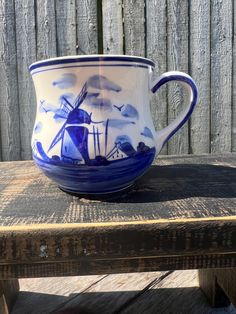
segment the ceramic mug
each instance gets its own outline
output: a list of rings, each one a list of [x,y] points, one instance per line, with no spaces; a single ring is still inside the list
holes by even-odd
[[[197,88],[192,78],[187,74],[180,72],[168,72],[152,83],[152,74],[155,64],[150,60],[142,57],[110,55],[92,55],[90,56],[78,56],[62,57],[40,61],[32,64],[30,68],[37,96],[37,111],[32,140],[32,147],[33,157],[38,167],[62,189],[68,192],[87,194],[102,194],[119,191],[129,186],[138,178],[145,173],[166,142],[178,131],[189,118],[197,102]],[[155,93],[161,86],[170,81],[178,81],[186,88],[189,99],[189,103],[185,109],[173,122],[163,129],[156,132],[152,121],[149,102],[151,93]]]

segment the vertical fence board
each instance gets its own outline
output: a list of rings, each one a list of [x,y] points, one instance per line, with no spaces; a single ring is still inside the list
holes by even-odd
[[[210,143],[210,0],[195,0],[190,2],[190,60],[191,74],[197,84],[199,92],[199,101],[191,118],[190,125],[190,152],[194,154],[209,153]]]
[[[69,0],[67,1],[63,0],[56,0],[56,21],[57,43],[57,52],[58,56],[71,55],[76,55],[76,5],[75,0]]]
[[[78,54],[94,54],[98,53],[98,32],[97,9],[97,1],[93,0],[77,0],[77,50]]]
[[[167,21],[168,49],[167,56],[168,70],[177,70],[179,71],[188,72],[188,0],[167,0]],[[170,122],[182,111],[185,106],[184,101],[184,95],[183,91],[181,87],[174,84],[169,83],[168,88],[168,121]],[[168,154],[187,154],[189,151],[188,128],[186,123],[173,137],[168,143]]]
[[[234,27],[233,32],[233,88],[232,92],[233,94],[232,113],[232,130],[231,134],[232,138],[232,151],[235,152],[236,152],[236,5],[233,1],[233,15],[234,19],[233,23]]]
[[[144,11],[145,5],[144,0],[124,0],[123,4],[124,8],[124,28],[125,50],[125,54],[141,56],[145,57],[145,9]]]
[[[0,3],[0,116],[1,138],[1,152],[2,160],[16,160],[20,159],[20,139],[19,120],[18,116],[19,112],[18,103],[17,69],[16,45],[15,40],[15,25],[14,4],[14,0],[2,0]]]
[[[123,36],[122,13],[122,0],[115,0],[111,2],[111,1],[107,0],[103,0],[102,2],[103,24],[103,50],[105,54],[123,54],[124,49],[123,44]]]
[[[21,146],[21,158],[25,160],[31,159],[31,138],[36,109],[36,103],[34,90],[32,80],[28,71],[28,67],[31,63],[36,61],[36,49],[35,26],[35,19],[34,2],[30,0],[15,0],[16,16],[16,31],[18,76],[19,98],[19,114],[20,124]]]
[[[166,32],[167,34],[166,13],[166,0],[152,0],[146,2],[146,9],[147,49],[147,57],[151,59],[155,62],[156,66],[154,70],[154,77],[157,77],[166,72],[167,68],[167,39]],[[164,128],[167,124],[167,89],[165,85],[153,96],[152,101],[151,110],[154,124],[157,130]],[[167,145],[165,145],[162,150],[161,154],[167,154]]]
[[[37,20],[37,60],[54,57],[57,55],[56,40],[56,34],[55,11],[55,4],[54,0],[36,0]]]
[[[232,70],[232,0],[212,0],[211,3],[211,150],[213,153],[220,152],[227,152],[231,150],[231,114]]]

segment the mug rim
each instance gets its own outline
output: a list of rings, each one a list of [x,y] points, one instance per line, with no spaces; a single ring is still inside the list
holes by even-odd
[[[97,62],[106,61],[122,61],[136,63],[142,63],[148,65],[152,67],[155,67],[155,63],[150,59],[144,57],[129,55],[116,55],[98,54],[94,54],[92,55],[79,55],[65,56],[50,58],[38,61],[33,63],[29,66],[29,70],[30,72],[35,69],[42,67],[54,65],[64,64],[67,63],[86,62],[90,62],[99,61]]]

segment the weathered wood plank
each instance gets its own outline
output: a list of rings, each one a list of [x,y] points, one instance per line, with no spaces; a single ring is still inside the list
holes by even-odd
[[[14,280],[0,280],[0,313],[3,314],[10,314],[13,307],[15,301],[19,290],[19,283],[17,279],[12,279]]]
[[[0,295],[0,313],[5,314],[9,314],[9,309],[8,311],[6,300],[4,295]]]
[[[213,0],[211,3],[211,152],[226,152],[231,151],[231,121],[232,117],[231,112],[232,88],[232,1],[230,0],[223,1],[219,0]]]
[[[141,0],[124,0],[123,4],[124,24],[124,28],[125,50],[125,54],[134,55],[145,57],[145,14],[144,7],[145,9],[145,4],[144,0],[140,1]]]
[[[107,276],[101,275],[100,276],[70,277],[63,277],[58,279],[54,278],[47,278],[25,279],[20,280],[20,284],[21,290],[18,296],[17,302],[11,314],[16,314],[29,313],[33,314],[40,313],[51,313],[68,302],[72,299],[86,291],[92,286],[98,284]],[[40,304],[40,307],[37,307],[36,304]]]
[[[145,272],[157,271],[176,270],[198,269],[207,268],[229,268],[236,267],[236,254],[202,254],[204,255],[176,256],[152,258],[123,259],[95,260],[88,260],[82,261],[78,259],[74,261],[61,262],[55,263],[48,263],[45,261],[41,263],[14,264],[2,265],[0,263],[0,272],[2,280],[13,278],[28,278],[49,277],[68,276],[109,274],[120,273]]]
[[[122,14],[122,1],[120,0],[116,0],[112,1],[112,6],[110,1],[108,0],[104,0],[102,1],[103,23],[103,52],[106,54],[123,54],[124,50],[123,39],[123,35]]]
[[[156,270],[186,268],[235,267],[236,241],[235,231],[236,217],[235,183],[236,181],[235,154],[230,154],[226,157],[219,156],[191,157],[177,157],[160,158],[161,167],[152,167],[151,171],[136,186],[134,190],[122,195],[119,199],[93,200],[81,199],[63,193],[45,177],[36,170],[32,162],[0,163],[1,201],[0,217],[1,221],[0,247],[1,265],[0,272],[4,278],[21,276],[26,277],[67,274],[88,274]]]
[[[219,220],[224,219],[231,219],[230,217],[236,215],[235,197],[236,167],[236,154],[230,154],[227,156],[207,155],[203,157],[192,156],[178,157],[161,157],[155,161],[160,166],[154,166],[130,190],[114,196],[108,196],[102,200],[90,200],[71,196],[62,192],[34,166],[33,162],[0,163],[0,196],[1,200],[0,215],[0,226],[7,226],[70,223],[129,222],[130,221],[163,220],[170,223],[178,219],[185,221]]]
[[[37,26],[36,24],[37,32],[37,60],[45,59],[57,56],[56,37],[56,33],[55,4],[54,0],[36,0]]]
[[[194,154],[209,153],[210,147],[210,101],[211,103],[210,94],[210,58],[211,60],[210,51],[210,1],[206,0],[195,0],[190,2],[190,68],[191,74],[197,84],[199,93],[199,99],[198,104],[191,118],[190,125],[190,152]]]
[[[218,307],[222,307],[223,304],[225,306],[230,304],[230,301],[236,307],[236,268],[229,268],[227,269],[204,269],[199,271],[199,282],[201,288],[208,298],[210,302],[211,306]]]
[[[31,159],[31,139],[36,110],[36,103],[35,94],[31,77],[28,70],[28,66],[32,63],[36,61],[36,44],[35,21],[35,11],[34,2],[30,0],[17,0],[15,3],[16,31],[17,53],[18,82],[19,96],[19,113],[20,123],[21,145],[21,159],[26,160]]]
[[[17,71],[17,58],[16,53],[15,30],[15,23],[14,0],[4,0],[0,2],[0,83],[0,135],[1,137],[0,160],[18,160],[21,158],[20,153],[20,136],[19,119],[18,96]]]
[[[188,73],[188,1],[174,0],[167,0],[167,34],[168,38],[167,43],[167,58],[168,70],[176,70],[186,72]],[[169,83],[168,90],[168,121],[169,123],[182,111],[185,106],[184,95],[183,89],[178,85]],[[168,143],[168,154],[185,154],[189,152],[189,147],[188,124],[185,124],[174,136]]]
[[[97,1],[91,0],[76,0],[77,12],[77,54],[94,54],[98,53],[98,31],[97,8]]]
[[[218,307],[229,306],[230,302],[229,298],[227,296],[222,288],[220,287],[217,276],[218,270],[212,269],[201,269],[203,270],[199,270],[199,283],[200,287],[206,296],[209,302],[212,307]],[[229,270],[232,274],[232,293],[233,291],[235,296],[236,294],[234,287],[235,280],[233,280],[234,270],[229,269]],[[226,274],[228,270],[227,269],[223,269],[218,271],[220,272],[218,273],[222,272]]]
[[[126,305],[134,299],[138,298],[142,293],[142,292],[149,288],[153,287],[158,280],[162,276],[167,273],[157,272],[150,272],[148,273],[140,273],[138,277],[137,274],[111,275],[108,276],[101,281],[94,285],[93,285],[83,293],[82,293],[70,300],[63,306],[58,307],[57,311],[69,311],[69,309],[73,309],[79,312],[79,309],[83,309],[89,312],[94,310],[96,307],[96,312],[99,313],[110,314],[112,309],[112,313],[120,313]],[[131,288],[132,286],[133,290]]]
[[[147,15],[146,25],[147,57],[151,59],[155,62],[154,77],[155,79],[162,74],[167,71],[167,26],[167,17],[166,15],[167,11],[167,7],[166,0],[152,0],[146,2],[146,17]],[[151,104],[151,111],[153,119],[154,124],[157,130],[163,129],[167,124],[167,88],[168,87],[164,86],[153,96]],[[162,150],[161,154],[167,154],[167,145],[165,145]]]
[[[204,297],[198,287],[197,271],[176,271],[164,277],[163,279],[155,282],[150,288],[145,290],[136,301],[132,303],[122,311],[122,314],[143,313],[189,313],[193,314],[204,313],[212,313],[210,306],[205,303]]]
[[[224,270],[218,269],[220,270],[217,269],[215,273],[216,275],[218,285],[221,287],[225,294],[226,294],[233,305],[236,306],[236,269],[234,268],[231,268],[227,269],[222,269]]]
[[[67,1],[61,0],[56,0],[56,21],[57,43],[57,52],[58,56],[75,55],[76,53],[76,0],[71,0]]]
[[[234,2],[233,9],[234,10],[233,15],[234,19],[233,24],[234,27],[233,32],[233,61],[233,83],[232,81],[233,86],[232,91],[233,95],[232,112],[232,135],[231,133],[232,141],[232,151],[235,152],[236,152],[236,6]]]
[[[20,281],[22,292],[20,292],[12,314],[19,314],[27,312],[31,314],[39,314],[38,311],[49,313],[47,303],[56,303],[64,305],[65,311],[61,310],[55,311],[57,314],[82,313],[99,313],[146,313],[150,314],[163,313],[175,313],[178,308],[178,313],[205,314],[212,314],[214,311],[206,301],[204,296],[198,286],[197,271],[177,271],[170,274],[156,273],[140,273],[109,276],[88,288],[87,283],[87,277],[66,278],[28,279]],[[217,313],[224,314],[228,313],[235,314],[236,310],[233,307],[218,309]],[[75,299],[72,306],[68,305],[73,296]],[[68,288],[68,292],[64,293],[64,283]],[[79,292],[76,296],[76,286],[79,285]],[[69,291],[71,291],[71,295],[69,297]]]
[[[110,260],[124,258],[131,259],[167,256],[210,254],[215,254],[236,252],[236,237],[235,235],[236,219],[228,222],[203,222],[161,223],[124,223],[116,224],[112,223],[100,224],[78,224],[72,227],[60,225],[56,228],[44,228],[44,226],[39,226],[35,228],[28,227],[26,228],[22,227],[17,230],[10,228],[0,230],[0,263],[4,264],[21,263],[29,263],[60,262],[73,261],[79,259],[84,262],[95,259],[103,260],[104,259]]]

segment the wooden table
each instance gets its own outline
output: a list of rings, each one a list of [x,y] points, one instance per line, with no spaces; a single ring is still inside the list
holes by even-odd
[[[6,313],[11,306],[18,288],[17,278],[26,278],[52,276],[63,276],[165,270],[188,269],[201,269],[199,273],[200,285],[214,306],[226,305],[230,300],[236,306],[236,252],[236,154],[216,156],[205,156],[163,157],[158,159],[147,174],[136,183],[129,191],[107,197],[102,200],[81,198],[66,194],[37,170],[32,161],[10,162],[0,163],[0,190],[1,196],[0,219],[0,313]]]

